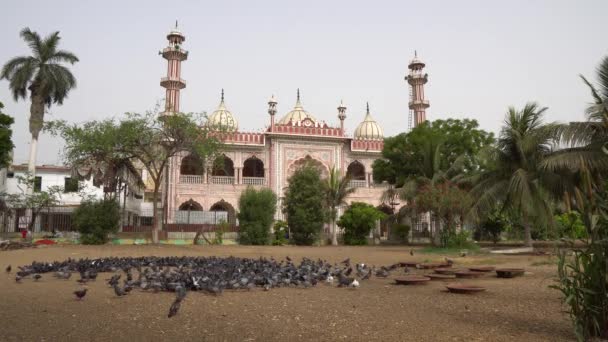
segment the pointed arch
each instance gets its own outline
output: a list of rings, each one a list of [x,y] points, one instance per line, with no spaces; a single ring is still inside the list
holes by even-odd
[[[264,163],[258,158],[254,155],[247,159],[245,161],[243,165],[243,177],[257,177],[261,178],[265,176],[264,171]]]
[[[216,211],[222,211],[227,212],[228,219],[228,223],[233,225],[236,224],[236,212],[233,206],[228,202],[227,202],[223,199],[221,199],[221,200],[215,203],[210,207],[209,211],[213,212]]]
[[[366,172],[365,167],[362,163],[357,160],[351,162],[347,168],[347,173],[346,173],[350,178],[352,180],[366,180]]]
[[[203,211],[203,208],[201,204],[195,201],[192,198],[187,201],[183,202],[179,207],[179,210],[188,211]]]
[[[234,172],[234,164],[232,160],[224,154],[217,157],[214,162],[212,172],[212,176],[227,176],[234,177],[235,173]]]
[[[286,178],[288,179],[296,170],[306,165],[310,165],[318,170],[322,179],[328,178],[329,173],[329,169],[325,164],[309,155],[307,155],[304,157],[296,160],[290,164],[287,170]]]
[[[204,163],[199,157],[195,155],[190,154],[186,156],[181,160],[180,171],[180,175],[204,175]]]

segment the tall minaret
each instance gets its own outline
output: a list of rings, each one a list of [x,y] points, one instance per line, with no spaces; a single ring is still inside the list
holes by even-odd
[[[181,79],[181,62],[187,59],[188,55],[188,51],[182,49],[181,45],[185,40],[185,36],[178,30],[177,21],[175,27],[167,36],[168,42],[168,46],[159,53],[168,61],[167,76],[162,78],[161,79],[160,85],[166,89],[165,109],[162,115],[169,115],[176,112],[179,112],[180,96],[180,90],[185,88],[186,84],[185,80]]]
[[[414,58],[408,65],[409,70],[409,74],[404,77],[410,86],[410,99],[409,104],[410,114],[408,126],[411,130],[412,126],[412,116],[414,121],[413,123],[414,127],[426,121],[426,110],[429,106],[429,101],[425,99],[424,88],[424,84],[426,84],[428,80],[428,74],[422,72],[425,65],[417,56],[416,51]]]

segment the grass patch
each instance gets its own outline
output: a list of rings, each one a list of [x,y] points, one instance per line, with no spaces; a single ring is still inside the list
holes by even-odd
[[[530,266],[547,266],[558,265],[558,259],[556,258],[548,258],[550,259],[541,260],[530,263]]]

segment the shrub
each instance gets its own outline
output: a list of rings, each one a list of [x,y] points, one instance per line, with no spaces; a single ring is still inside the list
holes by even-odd
[[[396,224],[392,226],[393,231],[394,229],[395,235],[400,241],[404,243],[408,243],[409,241],[409,233],[411,229],[410,225],[404,224]]]
[[[570,211],[556,216],[555,219],[557,225],[559,237],[563,237],[575,240],[578,239],[584,239],[588,237],[588,235],[580,214],[576,211]]]
[[[311,245],[318,240],[321,231],[325,222],[326,214],[323,204],[323,187],[319,171],[311,165],[305,165],[295,171],[288,181],[289,184],[285,193],[283,211],[286,216],[291,235],[290,237],[296,245]]]
[[[222,245],[223,243],[223,236],[226,231],[230,228],[230,226],[228,222],[224,220],[220,220],[218,227],[215,232],[215,236],[213,242],[212,240],[212,244],[217,245]]]
[[[263,189],[257,190],[250,186],[242,193],[239,199],[239,211],[238,216],[240,227],[239,241],[241,244],[262,245],[266,245],[270,243],[270,231],[276,210],[277,196],[269,189]]]
[[[344,243],[347,245],[363,245],[367,244],[367,237],[372,229],[375,227],[377,221],[385,218],[387,215],[380,211],[373,206],[365,203],[353,202],[336,223],[345,230],[344,237]]]
[[[276,221],[273,227],[274,234],[272,244],[275,245],[283,245],[287,243],[288,241],[288,227],[287,222],[281,220],[277,220],[279,221]]]
[[[83,202],[74,212],[73,221],[74,225],[81,235],[81,242],[84,244],[105,244],[108,240],[108,234],[118,232],[120,217],[120,212],[118,203],[114,200],[92,200]]]
[[[480,229],[481,232],[479,240],[484,239],[489,239],[495,244],[500,241],[502,232],[505,230],[508,224],[508,220],[506,216],[500,213],[496,212],[488,216],[487,220],[481,224]]]

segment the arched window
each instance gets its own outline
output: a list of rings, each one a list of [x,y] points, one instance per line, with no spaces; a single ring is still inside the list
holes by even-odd
[[[191,199],[183,203],[179,206],[179,210],[186,211],[203,211],[203,209],[201,205],[197,202]]]
[[[289,166],[286,177],[290,178],[296,170],[306,165],[309,165],[315,168],[319,171],[320,177],[322,179],[326,179],[329,173],[328,168],[321,162],[316,159],[312,158],[312,157],[308,155],[305,157],[297,160]]]
[[[188,155],[182,159],[181,163],[180,172],[181,175],[204,175],[204,166],[202,160],[198,156],[194,155]]]
[[[250,158],[249,158],[244,162],[243,169],[243,177],[260,177],[260,178],[264,177],[264,165],[262,161],[256,157],[255,156]]]
[[[227,176],[234,177],[234,169],[233,160],[224,155],[217,157],[214,163],[212,172],[212,176]]]
[[[211,206],[209,211],[213,212],[216,211],[221,212],[219,211],[226,212],[227,212],[228,222],[230,224],[236,224],[236,212],[233,206],[229,203],[223,200],[220,200]]]
[[[359,162],[360,161],[354,161],[348,166],[347,171],[347,175],[351,177],[349,178],[352,180],[366,180],[365,169],[364,165]]]

